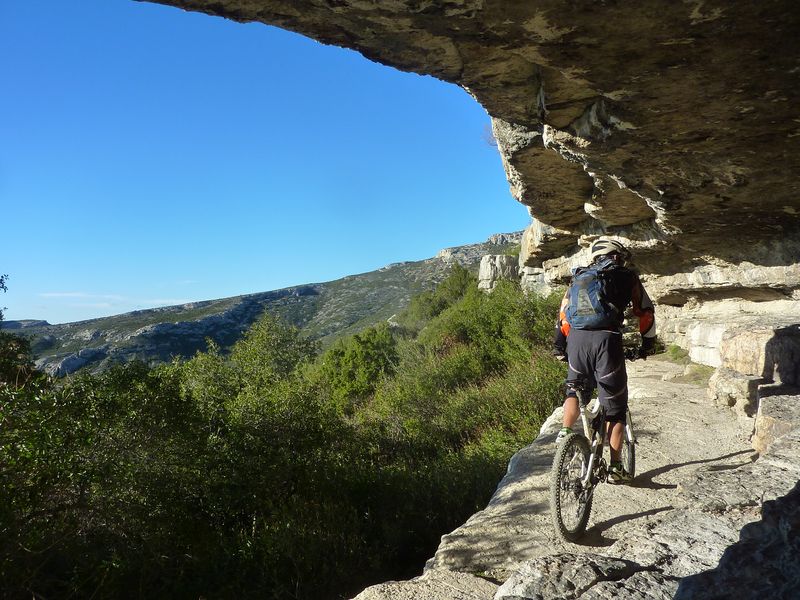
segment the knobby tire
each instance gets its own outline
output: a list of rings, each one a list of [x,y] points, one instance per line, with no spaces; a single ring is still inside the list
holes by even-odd
[[[626,435],[621,451],[621,458],[624,470],[632,481],[635,476],[635,444],[629,441]]]
[[[579,482],[584,476],[589,463],[590,447],[585,437],[576,432],[565,437],[556,452],[551,473],[550,494],[551,513],[557,534],[567,541],[575,541],[583,535],[589,519],[593,497],[592,490],[581,490]]]

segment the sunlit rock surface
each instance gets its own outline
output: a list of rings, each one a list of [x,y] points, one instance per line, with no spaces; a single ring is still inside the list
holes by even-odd
[[[518,279],[519,275],[518,261],[516,256],[502,255],[486,255],[482,257],[479,267],[478,280],[478,288],[487,291],[492,291],[499,281],[503,279],[509,279],[514,280]]]

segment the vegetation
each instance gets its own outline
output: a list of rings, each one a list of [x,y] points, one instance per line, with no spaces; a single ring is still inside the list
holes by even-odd
[[[29,381],[34,375],[33,357],[29,340],[0,331],[0,390],[10,385],[20,386]],[[7,283],[8,275],[2,274],[0,278],[0,291],[7,292]],[[0,308],[0,325],[4,317],[3,308]]]
[[[534,438],[542,421],[559,402],[563,367],[546,352],[557,301],[525,297],[513,283],[503,281],[490,296],[479,292],[473,275],[458,268],[436,290],[416,297],[394,325],[382,324],[340,340],[323,353],[294,327],[266,313],[227,354],[214,346],[190,359],[150,368],[138,362],[61,381],[31,378],[0,386],[0,586],[7,597],[336,598],[352,595],[369,583],[416,574],[443,535],[487,503],[513,452]]]
[[[691,361],[688,351],[677,345],[673,344],[668,346],[665,350],[666,357],[671,361],[680,364],[688,365]]]
[[[672,344],[663,349],[662,353],[656,354],[654,358],[658,358],[672,362],[681,365],[685,365],[684,374],[673,379],[673,381],[692,384],[702,386],[706,386],[715,370],[713,367],[692,362],[688,351],[678,345]]]

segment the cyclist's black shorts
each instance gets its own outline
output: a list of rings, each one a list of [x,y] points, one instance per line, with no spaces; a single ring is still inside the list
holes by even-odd
[[[570,389],[569,382],[582,379],[586,382],[585,388],[589,394],[597,386],[599,399],[606,412],[606,418],[610,421],[624,421],[628,402],[627,375],[621,333],[601,330],[584,330],[570,329],[567,345],[568,369],[567,395],[575,397],[576,393]]]

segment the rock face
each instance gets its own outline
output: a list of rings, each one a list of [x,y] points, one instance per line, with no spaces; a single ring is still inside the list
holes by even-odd
[[[478,288],[487,291],[492,291],[499,280],[504,279],[517,280],[519,277],[518,261],[516,256],[500,255],[486,255],[482,257],[479,268],[478,281]]]
[[[370,59],[407,71],[428,74],[465,87],[489,112],[513,196],[531,209],[537,232],[525,258],[526,266],[541,266],[542,261],[574,250],[577,242],[603,232],[617,232],[643,248],[640,262],[644,271],[665,274],[689,272],[720,259],[736,265],[747,259],[762,267],[787,266],[786,257],[757,256],[752,248],[779,238],[789,238],[798,225],[800,183],[792,176],[800,162],[800,127],[794,106],[798,97],[800,16],[791,0],[756,3],[715,0],[681,2],[595,3],[549,0],[525,3],[508,0],[442,0],[373,2],[362,0],[159,0],[168,4],[242,21],[259,21],[302,33],[323,42],[357,50]]]

